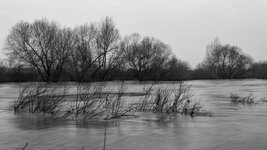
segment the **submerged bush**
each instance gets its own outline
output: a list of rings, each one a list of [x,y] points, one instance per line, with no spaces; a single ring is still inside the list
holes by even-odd
[[[24,112],[50,114],[54,117],[60,119],[71,119],[75,120],[80,119],[87,120],[93,118],[111,119],[126,116],[135,116],[129,112],[144,111],[150,111],[156,113],[178,113],[191,116],[198,115],[211,115],[211,113],[203,109],[202,105],[192,100],[191,86],[183,82],[181,82],[177,88],[172,89],[167,87],[163,88],[157,88],[153,94],[153,85],[148,87],[144,87],[144,91],[143,95],[137,103],[127,101],[125,94],[127,88],[123,82],[118,88],[117,93],[113,94],[104,91],[105,85],[104,83],[77,83],[76,88],[76,94],[66,94],[66,88],[46,83],[38,83],[26,84],[20,92],[19,96],[14,106],[14,113],[20,113]]]
[[[66,88],[46,83],[32,83],[30,84],[26,84],[20,92],[17,100],[14,105],[14,112],[17,113],[22,112],[37,113],[41,113],[45,114],[47,113],[54,114],[58,112],[61,108],[63,104],[66,100]]]
[[[244,104],[254,104],[255,102],[255,100],[253,99],[255,99],[252,94],[251,92],[248,96],[242,97],[241,97],[236,94],[231,94],[230,99],[231,97],[231,102],[235,104],[239,104],[237,103]]]
[[[113,97],[110,98],[105,101],[106,114],[106,119],[109,119],[116,118],[124,116],[128,116],[130,114],[126,114],[128,113],[135,110],[135,107],[130,103],[131,104],[127,104],[126,99],[124,96],[125,92],[127,88],[124,83],[123,81],[118,88],[118,91],[117,96]]]
[[[76,90],[77,90],[73,100],[68,103],[68,107],[64,115],[60,117],[62,118],[83,119],[89,119],[94,117],[102,113],[101,109],[105,101],[106,95],[102,93],[103,89],[106,86],[102,84],[82,83],[78,83],[76,86]]]
[[[186,115],[194,116],[195,115],[206,115],[210,116],[212,112],[209,112],[203,109],[203,106],[199,103],[192,100],[193,95],[191,91],[191,86],[184,82],[181,82],[177,88],[172,89],[167,87],[163,88],[162,87],[158,88],[154,94],[155,95],[151,94],[152,88],[153,87],[145,88],[145,93],[147,93],[144,97],[143,96],[137,104],[136,103],[137,108],[136,109],[140,111],[151,111],[157,113],[180,113]]]
[[[236,94],[232,94],[230,95],[231,101],[231,103],[236,104],[250,105],[254,104],[258,104],[262,102],[267,102],[266,98],[265,97],[259,98],[261,99],[256,100],[255,95],[254,97],[253,93],[249,93],[249,95],[243,97]]]
[[[46,114],[50,114],[56,118],[61,119],[82,119],[87,120],[93,118],[99,118],[110,119],[128,115],[127,113],[135,109],[132,105],[126,103],[126,98],[124,97],[124,93],[126,88],[123,83],[119,86],[117,95],[112,95],[107,93],[103,91],[105,85],[100,83],[96,84],[90,83],[78,83],[76,86],[77,89],[76,94],[66,94],[66,88],[46,83],[34,83],[30,84],[26,84],[22,89],[19,94],[19,96],[14,105],[14,113],[21,113],[25,112],[38,114],[41,113]]]

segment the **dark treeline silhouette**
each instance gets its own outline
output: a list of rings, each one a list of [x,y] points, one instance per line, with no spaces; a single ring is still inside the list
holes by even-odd
[[[186,62],[179,59],[172,53],[170,46],[159,40],[152,37],[143,37],[136,32],[128,36],[121,37],[112,18],[107,17],[99,22],[79,26],[72,28],[62,27],[55,22],[50,22],[46,19],[36,20],[32,23],[22,21],[12,27],[5,41],[5,51],[8,56],[7,60],[1,62],[0,67],[0,82],[13,82],[36,81],[54,82],[61,81],[78,81],[82,82],[93,81],[120,80],[135,80],[144,81],[151,80],[155,81],[162,80],[181,80],[204,79],[222,79],[245,78],[258,78],[267,79],[267,62],[254,62],[252,58],[243,52],[239,47],[226,44],[221,44],[217,38],[212,43],[207,46],[207,51],[205,59],[195,69],[191,69],[190,65]]]
[[[256,69],[254,65],[253,59],[248,55],[243,52],[239,47],[230,45],[228,44],[221,44],[219,40],[219,39],[216,38],[211,44],[207,45],[206,57],[205,58],[203,62],[198,65],[196,69],[192,72],[191,76],[192,78],[201,79],[226,79],[247,78],[260,78],[259,76],[252,72],[253,68],[254,70]]]

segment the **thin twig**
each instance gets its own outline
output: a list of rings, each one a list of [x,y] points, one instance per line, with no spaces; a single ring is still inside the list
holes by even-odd
[[[106,138],[107,124],[107,119],[105,122],[105,126],[104,137],[104,141],[103,150],[105,150],[106,144]]]
[[[28,143],[27,141],[25,145],[22,149],[23,150],[25,150],[28,145]]]

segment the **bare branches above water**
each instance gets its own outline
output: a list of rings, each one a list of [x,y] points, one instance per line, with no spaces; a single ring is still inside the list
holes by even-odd
[[[89,120],[94,118],[99,119],[105,119],[105,128],[103,150],[106,146],[107,131],[107,120],[123,117],[135,116],[134,112],[144,112],[159,113],[168,115],[172,113],[186,115],[193,117],[194,116],[211,116],[212,113],[204,109],[204,107],[199,103],[192,100],[191,86],[184,82],[180,82],[178,86],[168,87],[156,87],[152,84],[143,88],[142,95],[139,95],[140,99],[136,102],[128,99],[126,94],[128,89],[125,83],[123,82],[118,86],[115,94],[108,91],[105,83],[77,83],[75,87],[76,89],[76,93],[68,94],[68,88],[47,83],[39,83],[25,84],[21,91],[19,96],[14,106],[14,111],[16,114],[23,113],[29,113],[33,114],[51,116],[55,119],[72,120]],[[28,144],[27,142],[23,149],[27,148]],[[85,147],[81,148],[85,150]]]
[[[153,85],[143,88],[144,90],[138,102],[129,101],[126,95],[127,91],[127,88],[123,81],[118,87],[117,92],[112,94],[107,91],[105,83],[77,83],[76,88],[76,94],[67,94],[67,88],[54,85],[47,83],[38,83],[26,84],[22,89],[14,106],[14,112],[17,113],[29,112],[27,113],[49,115],[58,119],[68,119],[75,120],[79,119],[88,120],[94,118],[111,119],[129,116],[135,116],[134,112],[142,111],[143,112],[148,111],[156,113],[166,113],[164,114],[177,113],[193,116],[198,115],[211,116],[210,112],[205,110],[201,104],[192,100],[193,95],[190,88],[191,86],[184,82],[182,82],[176,87],[171,88],[167,87],[159,87],[154,89]]]
[[[252,92],[250,93],[248,94],[250,95],[244,96],[243,97],[236,94],[233,94],[233,92],[230,96],[232,105],[233,104],[237,104],[248,105],[259,104],[263,102],[267,102],[267,99],[265,97],[259,98],[261,99],[256,99]]]
[[[129,112],[135,109],[132,105],[126,103],[126,98],[124,94],[126,88],[123,83],[118,87],[118,91],[116,95],[110,94],[106,91],[102,91],[106,87],[104,83],[77,83],[76,88],[77,90],[75,94],[66,94],[66,87],[61,87],[57,86],[47,83],[33,83],[31,84],[25,84],[21,91],[18,98],[15,102],[14,107],[14,112],[17,113],[25,113],[25,112],[33,114],[46,114],[58,119],[70,119],[74,120],[79,119],[87,120],[93,118],[98,118],[109,119],[116,118],[128,115]]]
[[[212,113],[204,109],[202,105],[199,103],[192,100],[193,95],[191,91],[191,86],[184,82],[179,82],[181,83],[177,86],[179,87],[169,88],[170,87],[161,88],[163,87],[157,88],[156,93],[152,96],[144,96],[137,104],[137,110],[142,111],[151,111],[157,113],[167,113],[165,114],[174,113],[180,113],[180,114],[193,116],[197,115],[210,116],[212,115]],[[151,91],[151,87],[145,89],[146,93],[150,93]]]
[[[124,116],[129,116],[129,114],[128,113],[135,110],[135,107],[132,106],[134,105],[128,104],[127,105],[126,98],[124,95],[127,88],[124,83],[123,81],[119,86],[118,89],[118,93],[116,97],[113,97],[106,101],[105,106],[105,107],[107,110],[107,114],[106,119],[110,119],[117,118]]]
[[[87,119],[89,119],[101,113],[100,109],[102,106],[104,102],[107,95],[101,95],[103,90],[104,86],[103,84],[94,85],[90,83],[84,84],[86,83],[81,83],[77,84],[77,92],[75,97],[76,97],[74,101],[75,101],[75,105],[73,106],[72,104],[70,107],[71,109],[67,111],[69,112],[73,111],[74,115],[73,117],[76,119],[80,117],[81,117],[86,120]]]
[[[29,84],[26,84],[20,92],[17,100],[15,103],[14,107],[14,111],[15,113],[24,112],[26,111],[30,113],[41,113],[45,114],[49,113],[52,114],[56,114],[61,109],[62,105],[66,100],[66,89],[58,86],[46,83],[33,83]]]

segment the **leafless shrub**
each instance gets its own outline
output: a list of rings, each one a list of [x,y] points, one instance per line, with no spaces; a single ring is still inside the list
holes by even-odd
[[[190,105],[190,103],[192,103],[191,99],[193,95],[190,88],[191,88],[191,85],[189,85],[186,83],[181,82],[178,87],[177,89],[173,90],[174,97],[171,103],[172,105],[168,111],[169,112],[179,112],[186,113],[187,110]]]
[[[90,83],[78,83],[76,86],[76,91],[75,98],[68,102],[68,108],[64,111],[65,113],[59,117],[66,119],[66,118],[77,119],[82,119],[86,120],[95,117],[99,115],[103,112],[102,108],[106,98],[108,96],[107,94],[103,92],[103,87],[104,89],[105,85],[101,83],[96,84]]]
[[[132,105],[126,103],[126,99],[124,96],[126,88],[125,84],[123,83],[118,87],[118,91],[117,95],[111,95],[103,91],[105,87],[104,83],[77,83],[77,90],[76,94],[72,95],[66,95],[66,89],[61,87],[52,85],[45,83],[34,83],[32,84],[26,84],[22,89],[19,96],[17,101],[15,102],[14,109],[15,113],[23,112],[38,113],[48,113],[53,114],[53,116],[59,119],[82,119],[87,120],[94,117],[101,118],[110,119],[128,115],[127,113],[134,110],[136,108]]]
[[[166,112],[170,106],[170,97],[172,93],[172,90],[166,87],[164,88],[158,88],[156,93],[155,96],[153,110],[153,112]]]
[[[65,112],[61,117],[62,118],[82,119],[87,120],[93,118],[93,117],[98,118],[111,119],[129,115],[127,113],[135,109],[132,105],[126,103],[126,99],[124,96],[126,88],[127,89],[124,83],[123,83],[118,87],[118,91],[117,95],[113,95],[109,94],[108,93],[103,91],[104,86],[106,85],[100,83],[96,84],[90,83],[79,83],[77,86],[77,90],[76,97],[74,101]]]
[[[65,100],[66,92],[66,88],[59,87],[48,83],[33,83],[29,84],[26,84],[20,92],[17,100],[14,105],[14,111],[15,113],[22,112],[37,113],[41,113],[45,114],[47,113],[54,114],[60,110],[60,108]]]
[[[61,88],[61,87],[45,83],[34,83],[25,85],[20,93],[19,97],[14,106],[15,113],[24,112],[49,114],[53,114],[54,117],[61,119],[82,119],[87,120],[93,118],[100,118],[109,119],[118,118],[124,116],[134,116],[129,112],[140,111],[151,111],[157,113],[180,113],[186,115],[204,115],[208,114],[199,103],[192,101],[192,95],[190,88],[191,86],[183,82],[180,83],[178,87],[173,89],[168,87],[162,88],[158,88],[154,94],[153,91],[153,85],[144,88],[144,96],[136,103],[128,102],[125,96],[125,92],[127,89],[123,81],[120,85],[116,94],[110,94],[102,90],[106,87],[104,83],[78,83],[76,94],[72,95],[66,95],[66,88]]]
[[[202,105],[198,102],[191,102],[189,106],[187,107],[187,111],[183,111],[182,114],[193,116],[211,116],[214,114],[210,111],[206,110],[203,106],[204,105]],[[185,108],[184,110],[186,110]]]
[[[210,116],[211,114],[210,112],[205,110],[200,103],[195,102],[191,100],[193,95],[191,91],[191,86],[184,82],[181,82],[177,88],[172,89],[167,87],[163,88],[158,88],[156,92],[152,95],[142,97],[138,103],[136,105],[138,111],[152,111],[156,113],[181,113],[181,114],[194,116],[195,115],[201,115]],[[147,93],[150,93],[151,89],[147,90],[150,91]]]
[[[113,97],[108,97],[107,101],[106,99],[105,107],[106,117],[104,118],[109,119],[118,118],[124,116],[128,116],[127,112],[128,113],[134,110],[135,108],[134,106],[126,103],[126,98],[124,97],[125,91],[127,88],[124,83],[123,81],[118,88],[118,92],[117,96]]]
[[[153,105],[153,101],[152,103],[153,99],[151,97],[151,93],[153,89],[153,85],[154,87],[153,83],[152,85],[143,88],[144,92],[144,96],[141,97],[138,103],[134,104],[136,105],[136,108],[138,111],[142,111],[151,110]]]
[[[84,119],[88,119],[93,117],[101,113],[100,109],[104,103],[105,99],[102,98],[103,94],[102,91],[105,86],[101,84],[99,85],[92,85],[89,83],[90,84],[86,84],[78,85],[78,91],[77,95],[78,99],[76,99],[76,117],[80,114],[82,114]]]

